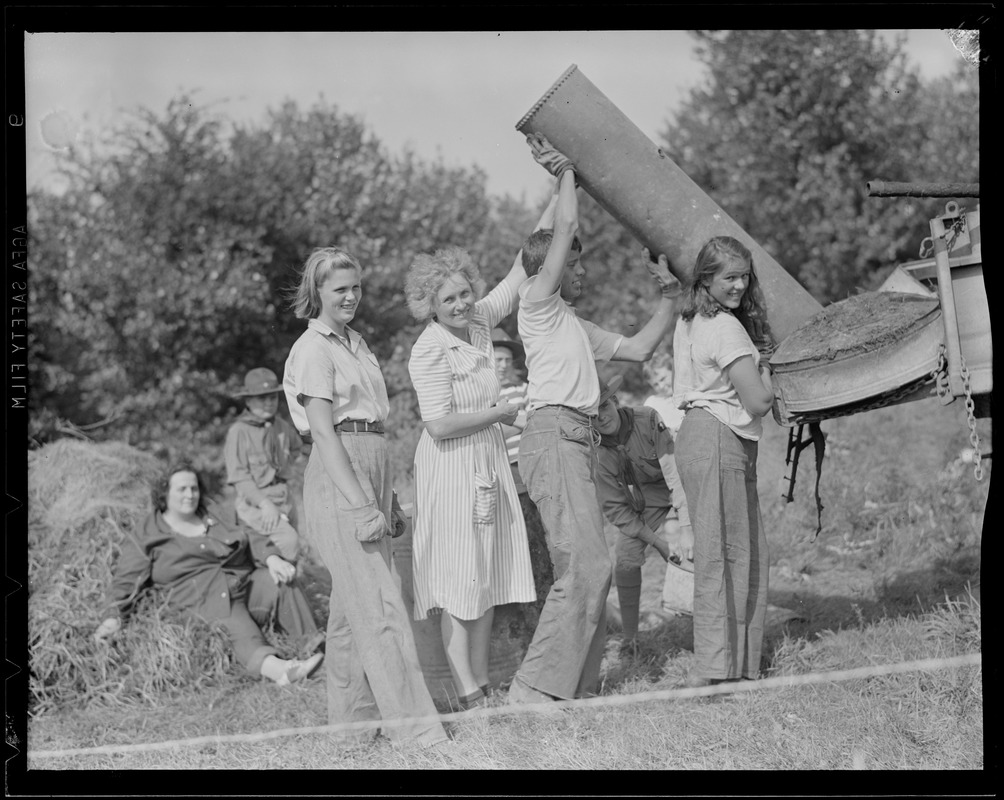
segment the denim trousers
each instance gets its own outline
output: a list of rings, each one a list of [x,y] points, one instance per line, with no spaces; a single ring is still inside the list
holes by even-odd
[[[547,406],[531,411],[520,441],[519,469],[531,498],[540,512],[552,564],[554,581],[540,614],[538,625],[516,677],[536,690],[565,700],[597,692],[606,631],[606,601],[612,578],[612,565],[604,534],[604,520],[594,481],[597,459],[598,434],[590,417],[562,406]]]
[[[434,717],[438,714],[424,679],[409,618],[392,565],[391,539],[386,536],[375,542],[358,542],[354,523],[344,510],[348,502],[330,479],[317,446],[313,447],[304,476],[304,501],[307,538],[332,576],[325,658],[329,725],[364,720]],[[383,436],[371,433],[339,434],[364,491],[390,522],[392,490],[386,444]],[[447,740],[443,725],[436,720],[388,726],[382,732],[394,742],[415,741],[424,745]],[[357,733],[344,738],[364,738]]]
[[[768,549],[757,496],[757,442],[740,437],[704,409],[688,409],[676,440],[675,457],[688,505],[694,537],[694,649],[697,675],[710,679],[755,678],[759,671],[768,595]]]

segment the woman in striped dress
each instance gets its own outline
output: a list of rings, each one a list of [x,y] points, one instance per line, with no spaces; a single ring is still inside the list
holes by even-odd
[[[425,619],[430,611],[441,610],[441,629],[447,658],[462,709],[483,703],[489,683],[488,669],[490,638],[494,605],[536,600],[525,525],[518,495],[510,469],[501,425],[514,422],[519,407],[499,397],[501,388],[496,372],[491,331],[517,307],[519,285],[527,278],[518,255],[508,275],[485,297],[478,299],[485,285],[469,255],[461,248],[452,247],[415,258],[406,281],[406,297],[413,316],[429,323],[413,346],[409,367],[425,427],[416,450],[413,555],[416,620]],[[553,202],[537,227],[541,227],[553,212]]]

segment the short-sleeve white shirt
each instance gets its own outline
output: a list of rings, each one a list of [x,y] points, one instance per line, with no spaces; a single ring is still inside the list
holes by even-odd
[[[692,407],[703,408],[741,437],[752,440],[759,440],[762,434],[762,420],[744,407],[735,388],[729,379],[726,369],[741,356],[750,355],[758,367],[760,360],[760,354],[739,320],[730,313],[722,312],[713,317],[706,317],[698,313],[690,322],[679,318],[674,334],[674,385],[673,400],[677,407],[685,410]]]
[[[346,340],[317,318],[309,320],[307,329],[294,343],[286,360],[283,377],[283,388],[292,421],[299,432],[305,435],[310,429],[303,403],[305,397],[317,397],[332,401],[332,425],[348,419],[375,422],[385,421],[389,413],[389,401],[385,383],[378,361],[358,332],[346,326]]]
[[[527,295],[537,276],[524,281],[519,290],[521,300],[517,317],[519,333],[525,349],[528,372],[528,408],[533,409],[552,404],[568,406],[591,416],[598,413],[599,380],[595,362],[613,359],[623,337],[577,317],[576,310],[562,299],[559,290],[540,300],[528,300]]]

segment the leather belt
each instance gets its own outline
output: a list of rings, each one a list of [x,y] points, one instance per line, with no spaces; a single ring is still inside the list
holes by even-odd
[[[336,431],[342,433],[367,433],[384,434],[384,427],[382,422],[371,422],[356,420],[345,420],[333,426]]]
[[[546,405],[539,406],[537,410],[549,408],[557,409],[569,412],[585,420],[590,424],[595,426],[598,421],[598,415],[590,415],[576,408],[560,404],[544,404]]]

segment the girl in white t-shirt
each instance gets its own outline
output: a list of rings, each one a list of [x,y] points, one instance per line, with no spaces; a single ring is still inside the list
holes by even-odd
[[[773,396],[770,374],[754,341],[771,341],[763,301],[748,248],[732,237],[714,237],[702,247],[684,295],[682,311],[674,335],[674,403],[685,412],[676,441],[676,461],[687,500],[695,540],[694,653],[697,661],[687,685],[696,686],[755,677],[759,670],[768,589],[768,554],[758,501],[756,467],[757,447],[762,431],[761,418],[772,408]]]

